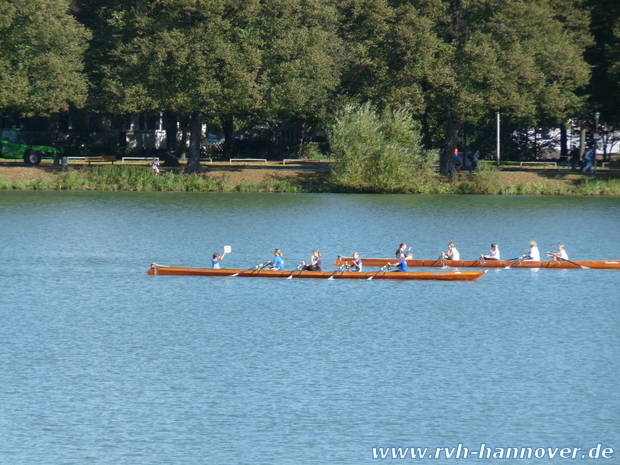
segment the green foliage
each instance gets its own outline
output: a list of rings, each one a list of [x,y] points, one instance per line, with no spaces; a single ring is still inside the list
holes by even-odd
[[[467,194],[489,194],[494,195],[502,193],[502,188],[500,176],[500,171],[497,167],[487,163],[480,163],[475,171],[469,179],[459,184],[457,188],[458,193]]]
[[[334,171],[336,182],[347,188],[378,192],[407,192],[416,172],[427,173],[428,169],[419,142],[419,133],[408,110],[386,108],[380,113],[369,103],[362,105],[348,105],[337,117],[331,131],[331,145],[337,162]]]
[[[70,103],[80,106],[84,104],[87,93],[87,80],[83,72],[83,55],[91,34],[67,12],[68,1],[60,0],[15,0],[10,2],[2,0],[0,4],[0,109],[16,111],[24,116],[45,115],[67,109]]]
[[[299,158],[304,159],[324,159],[325,155],[321,149],[321,143],[313,142],[307,142],[303,143],[300,156]]]
[[[174,113],[179,119],[200,113],[209,121],[222,118],[230,129],[250,119],[264,130],[299,128],[310,131],[325,127],[331,116],[351,102],[373,101],[378,109],[402,107],[418,118],[425,148],[443,148],[442,173],[449,176],[453,171],[452,149],[462,142],[458,133],[467,127],[469,139],[477,132],[479,141],[492,140],[481,128],[493,128],[493,114],[499,109],[515,130],[559,123],[584,112],[584,93],[591,93],[590,110],[601,111],[602,120],[620,122],[620,30],[618,2],[601,0],[189,0],[0,0],[0,108],[27,115],[53,113],[84,104],[89,93],[89,110],[120,116],[131,112]],[[429,179],[404,183],[380,176],[371,183],[379,190],[429,188]],[[388,170],[403,154],[382,154],[377,172]],[[588,90],[589,68],[582,57],[587,52],[594,75]],[[234,142],[232,129],[227,134],[227,151]],[[192,141],[191,160],[197,159],[197,143]]]
[[[587,89],[590,99],[589,106],[592,111],[599,111],[607,124],[616,128],[620,126],[620,3],[616,1],[600,0],[588,0],[587,2],[592,9],[592,17],[591,29],[595,42],[595,46],[586,49],[586,55],[588,62],[593,66],[592,77]]]

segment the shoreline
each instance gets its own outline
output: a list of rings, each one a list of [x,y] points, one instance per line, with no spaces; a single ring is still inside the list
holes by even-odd
[[[333,183],[329,176],[329,165],[322,163],[305,163],[231,164],[224,162],[203,165],[204,171],[201,175],[183,175],[182,167],[167,168],[163,164],[161,175],[153,176],[147,164],[71,164],[64,171],[61,166],[46,163],[36,166],[29,166],[19,162],[0,162],[0,190],[77,190],[226,192],[375,193],[370,189],[346,189]],[[511,167],[494,171],[460,172],[450,179],[438,175],[425,186],[416,186],[412,194],[476,194],[499,195],[587,195],[620,196],[620,170],[600,169],[594,174],[585,174],[569,170]]]

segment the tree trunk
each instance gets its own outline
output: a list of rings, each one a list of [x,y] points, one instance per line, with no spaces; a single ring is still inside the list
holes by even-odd
[[[302,124],[301,129],[301,133],[298,147],[297,158],[301,159],[303,155],[303,149],[304,139],[306,134],[305,127],[306,129],[306,124],[305,120]]]
[[[224,145],[223,152],[225,156],[229,158],[232,153],[233,149],[234,137],[234,117],[231,115],[226,115],[219,118],[221,122],[224,135]]]
[[[447,112],[448,119],[447,124],[446,135],[443,150],[440,156],[440,174],[447,176],[452,176],[455,172],[455,166],[454,153],[457,146],[458,138],[458,134],[462,124],[455,111],[450,108]]]
[[[126,115],[123,115],[115,117],[113,123],[117,127],[118,133],[118,142],[121,155],[126,155],[127,147],[127,136],[126,119]]]
[[[180,124],[182,131],[181,140],[181,144],[179,152],[179,159],[184,160],[187,158],[187,144],[188,134],[189,118],[185,113],[180,119]]]
[[[560,141],[561,145],[560,152],[560,158],[563,159],[567,159],[568,157],[568,138],[567,129],[565,125],[560,126]]]
[[[177,119],[175,113],[171,111],[164,111],[164,121],[166,136],[166,152],[171,153],[176,152],[177,148]]]
[[[195,174],[202,173],[202,166],[200,163],[200,149],[202,137],[203,112],[197,111],[192,114],[190,124],[190,144],[187,164],[185,172],[188,174]]]

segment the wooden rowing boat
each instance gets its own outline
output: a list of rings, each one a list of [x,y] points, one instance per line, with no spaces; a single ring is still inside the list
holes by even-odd
[[[583,267],[597,269],[620,269],[620,260],[608,261],[543,261],[523,260],[519,261],[493,260],[443,260],[439,259],[433,260],[414,260],[407,260],[408,267],[455,267],[459,268],[463,267],[482,268],[503,268],[507,267],[516,268],[546,268],[569,269],[578,269]],[[384,266],[388,263],[396,263],[397,259],[379,258],[362,258],[363,267],[380,267]],[[345,257],[339,256],[333,265],[338,267],[352,264],[353,257]]]
[[[288,270],[282,271],[258,269],[243,270],[239,269],[222,269],[178,267],[159,265],[153,263],[146,274],[153,275],[212,276],[223,277],[227,276],[277,278],[290,278],[294,279],[303,278],[328,279],[366,279],[371,277],[375,280],[434,280],[457,281],[473,281],[484,275],[487,271],[455,271],[397,272],[389,271],[371,272],[333,271],[310,271]]]

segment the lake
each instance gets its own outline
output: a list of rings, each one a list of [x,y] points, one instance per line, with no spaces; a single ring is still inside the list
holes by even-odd
[[[232,246],[221,266],[246,269],[272,258],[274,248],[282,249],[287,270],[294,268],[319,248],[329,271],[338,254],[391,258],[399,243],[407,242],[416,258],[437,258],[452,240],[464,259],[475,259],[496,241],[505,260],[526,253],[530,239],[537,241],[542,254],[564,244],[571,260],[620,259],[620,198],[302,194],[211,194],[0,191],[1,257],[0,266],[0,463],[13,465],[86,464],[358,464],[384,462],[452,463],[458,455],[473,459],[488,453],[488,463],[524,463],[510,454],[532,454],[531,463],[554,463],[574,454],[583,463],[620,463],[620,333],[619,290],[620,270],[495,269],[474,282],[302,280],[146,276],[150,263],[184,266],[210,266],[212,254]],[[425,460],[413,460],[411,455],[424,453]]]

